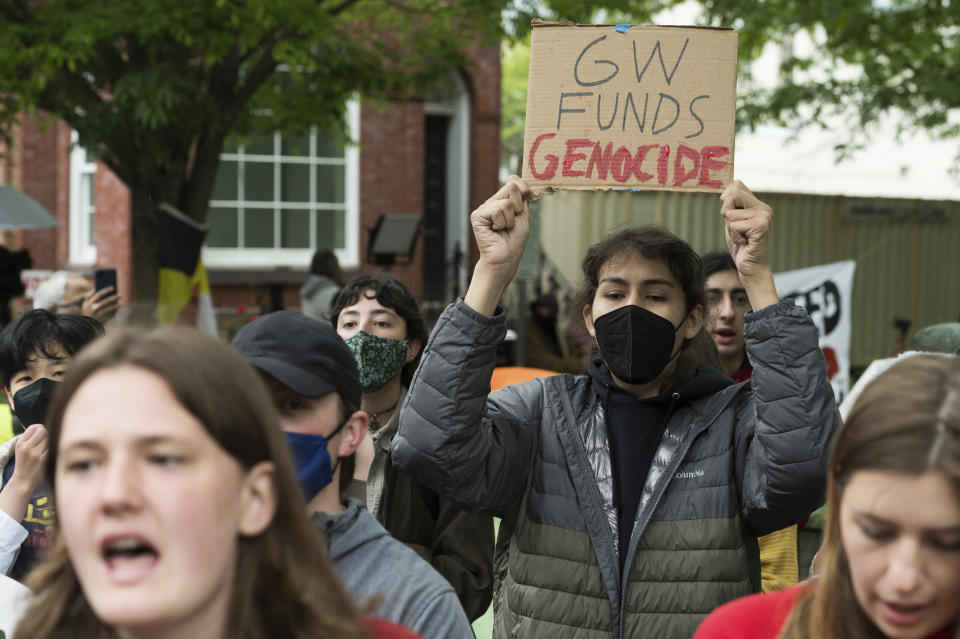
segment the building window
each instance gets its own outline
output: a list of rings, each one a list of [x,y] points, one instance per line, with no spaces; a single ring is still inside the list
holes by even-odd
[[[319,249],[334,249],[343,264],[356,264],[358,258],[357,233],[358,218],[356,193],[358,154],[354,147],[344,147],[333,134],[318,130],[299,136],[275,134],[254,137],[242,145],[228,141],[222,154],[208,215],[209,230],[206,242],[205,263],[216,266],[270,266],[278,264],[306,266],[313,252]],[[357,107],[350,108],[351,134],[355,135],[358,116]]]
[[[76,265],[93,265],[98,257],[94,240],[95,218],[96,214],[94,180],[97,169],[97,165],[93,158],[89,156],[86,149],[77,145],[77,134],[74,130],[71,136],[72,146],[70,154],[70,225],[69,230],[70,252],[70,263]]]

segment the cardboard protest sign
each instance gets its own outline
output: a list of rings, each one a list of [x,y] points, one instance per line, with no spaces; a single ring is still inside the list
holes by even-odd
[[[552,188],[575,189],[659,189],[718,192],[733,179],[737,34],[730,29],[612,25],[576,25],[569,23],[535,23],[532,31],[524,148],[523,178],[536,193]]]
[[[851,319],[853,284],[856,264],[852,259],[834,263],[774,274],[775,283],[779,296],[783,299],[793,299],[796,304],[805,308],[820,332],[819,343],[827,363],[828,375],[838,403],[842,402],[850,387],[850,365]]]

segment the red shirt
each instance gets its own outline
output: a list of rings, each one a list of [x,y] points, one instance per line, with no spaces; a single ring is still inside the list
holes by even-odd
[[[407,628],[385,620],[370,618],[364,618],[360,621],[370,630],[372,639],[422,639],[420,635]]]
[[[730,375],[730,378],[736,383],[744,382],[752,378],[752,367],[750,364],[746,364],[745,366],[737,371]]]
[[[797,598],[809,588],[809,583],[770,593],[756,594],[738,599],[719,607],[707,617],[697,630],[693,639],[775,639],[780,632]],[[952,629],[944,629],[926,639],[951,639],[953,635]]]

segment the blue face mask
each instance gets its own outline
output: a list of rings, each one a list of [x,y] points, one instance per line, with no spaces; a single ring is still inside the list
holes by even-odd
[[[294,456],[298,479],[306,501],[310,500],[324,488],[332,482],[336,465],[333,465],[328,449],[329,440],[333,437],[346,425],[346,421],[340,425],[327,437],[309,434],[285,432],[286,437]]]

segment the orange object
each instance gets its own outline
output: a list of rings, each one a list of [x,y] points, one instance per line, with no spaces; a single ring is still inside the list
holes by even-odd
[[[490,383],[492,391],[498,390],[506,386],[520,384],[539,377],[547,377],[557,375],[557,372],[536,368],[506,366],[504,367],[498,367],[493,370]]]

